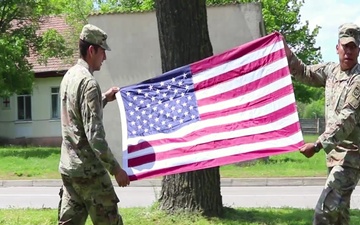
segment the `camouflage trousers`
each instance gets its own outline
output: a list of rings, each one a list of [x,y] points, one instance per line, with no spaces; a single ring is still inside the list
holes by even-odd
[[[356,186],[359,180],[360,170],[353,168],[346,167],[340,166],[335,166],[329,169],[329,174],[324,188],[320,196],[315,209],[314,217],[313,221],[313,225],[350,225],[350,200],[352,193]]]
[[[69,177],[65,175],[62,175],[63,186],[60,192],[60,196],[58,225],[85,225],[88,215],[89,215],[94,225],[123,225],[122,218],[118,211],[117,203],[119,202],[109,175],[107,174],[108,173],[91,178],[79,178]]]

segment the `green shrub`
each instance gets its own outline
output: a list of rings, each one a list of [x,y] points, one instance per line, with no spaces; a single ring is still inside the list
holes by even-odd
[[[323,118],[325,114],[325,100],[323,99],[319,99],[321,100],[318,100],[306,105],[304,110],[303,115],[301,118]]]

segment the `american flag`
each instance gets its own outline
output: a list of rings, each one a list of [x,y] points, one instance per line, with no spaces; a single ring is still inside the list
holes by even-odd
[[[121,119],[123,151],[123,167],[132,180],[147,178],[197,170],[289,152],[297,150],[303,144],[303,140],[298,117],[291,78],[281,36],[276,32],[225,52],[173,70],[156,77],[137,84],[121,88],[117,96]]]

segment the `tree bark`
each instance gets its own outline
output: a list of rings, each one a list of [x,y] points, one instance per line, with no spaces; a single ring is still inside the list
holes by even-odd
[[[162,70],[165,72],[191,63],[202,59],[211,56],[213,53],[208,31],[207,21],[206,0],[156,0],[155,3],[162,63]],[[160,209],[173,212],[180,211],[184,211],[200,213],[206,216],[219,216],[223,213],[222,197],[220,191],[220,179],[219,166],[213,168],[173,175],[164,176],[159,201],[160,205]]]

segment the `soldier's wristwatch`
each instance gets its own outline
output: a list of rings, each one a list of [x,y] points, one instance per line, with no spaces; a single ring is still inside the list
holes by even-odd
[[[317,154],[321,149],[321,147],[319,143],[317,142],[315,142],[314,145],[314,150]]]

